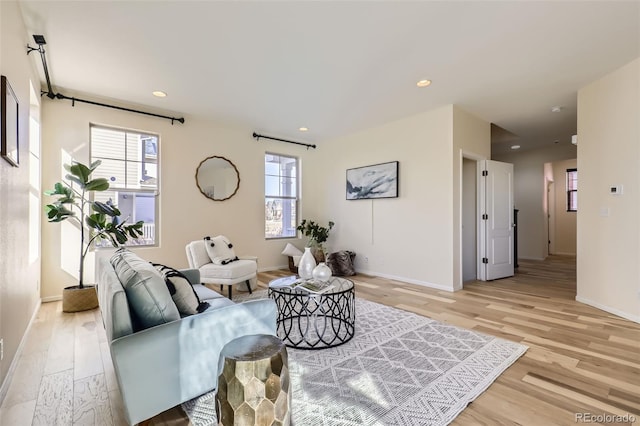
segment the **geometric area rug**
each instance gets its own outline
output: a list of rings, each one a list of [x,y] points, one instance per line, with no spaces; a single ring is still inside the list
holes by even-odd
[[[356,319],[355,336],[346,344],[333,348],[318,350],[299,350],[288,348],[292,395],[292,423],[296,426],[394,426],[447,425],[459,414],[529,348],[524,345],[440,322],[415,314],[356,297]],[[215,393],[211,392],[182,405],[194,426],[215,425]],[[266,291],[258,291],[248,298],[266,297]]]

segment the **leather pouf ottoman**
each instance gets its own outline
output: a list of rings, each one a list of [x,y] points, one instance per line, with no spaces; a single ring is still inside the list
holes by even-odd
[[[290,426],[290,413],[291,391],[286,347],[279,338],[269,335],[250,335],[238,338],[228,343],[221,352],[222,370],[219,374],[218,389],[216,396],[216,409],[219,425],[230,426]]]

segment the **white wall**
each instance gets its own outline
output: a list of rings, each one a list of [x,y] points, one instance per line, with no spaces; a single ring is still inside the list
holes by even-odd
[[[294,145],[252,139],[253,129],[235,127],[218,123],[213,120],[187,116],[185,124],[172,124],[167,120],[78,103],[73,108],[69,101],[47,100],[43,104],[43,155],[47,160],[43,165],[43,188],[47,189],[60,179],[62,149],[67,151],[80,161],[88,161],[89,149],[89,124],[93,123],[160,134],[160,156],[161,162],[159,223],[160,231],[160,243],[158,247],[132,249],[146,259],[176,267],[187,267],[185,245],[190,241],[220,234],[226,235],[233,242],[236,253],[259,256],[259,269],[268,269],[287,266],[287,258],[279,254],[289,240],[300,246],[305,245],[296,238],[285,240],[264,240],[264,155],[266,151],[300,157],[303,167],[319,152]],[[64,226],[44,222],[42,226],[43,240],[43,298],[48,299],[59,297],[63,287],[76,284],[76,267],[66,272],[60,267],[64,254],[77,258],[77,238],[60,238]],[[212,201],[201,194],[195,182],[195,172],[201,160],[213,155],[224,156],[235,164],[240,176],[240,186],[235,196],[225,201]],[[96,99],[90,94],[77,97]]]
[[[17,3],[13,1],[1,1],[0,6],[0,74],[7,77],[19,103],[19,154],[20,166],[16,168],[0,157],[0,337],[4,342],[4,357],[0,364],[1,401],[6,387],[4,382],[28,325],[39,303],[39,296],[40,258],[30,259],[29,244],[29,197],[38,195],[37,188],[31,188],[29,179],[31,168],[29,150],[30,80],[38,92],[40,88],[30,57],[26,56],[27,35]],[[38,245],[38,237],[30,240]],[[35,360],[39,354],[34,354]]]
[[[633,320],[640,323],[640,196],[639,192],[640,182],[640,102],[640,58],[581,89],[578,93],[578,154],[579,188],[577,271],[577,300]],[[609,186],[624,185],[624,194],[616,196],[609,193]]]
[[[552,164],[553,169],[555,200],[553,212],[555,232],[554,233],[555,240],[553,244],[554,249],[553,254],[572,255],[576,254],[577,213],[567,211],[566,169],[577,168],[577,159],[572,159],[553,163]],[[578,171],[578,188],[580,188],[580,171]],[[580,196],[578,196],[578,207],[580,204]]]
[[[560,144],[545,148],[526,151],[515,151],[510,153],[495,155],[493,159],[514,164],[514,190],[515,208],[519,209],[518,218],[518,258],[531,259],[543,260],[547,255],[547,225],[545,209],[546,191],[546,184],[543,165],[547,162],[576,158],[576,147],[567,141]]]
[[[490,132],[489,125],[451,105],[449,105],[323,143],[319,148],[320,158],[312,163],[310,175],[315,177],[311,204],[307,204],[302,217],[313,215],[324,221],[331,220],[337,222],[329,240],[331,250],[348,249],[356,252],[357,271],[453,291],[457,286],[453,283],[461,282],[460,215],[462,148],[488,156]],[[399,197],[394,199],[362,200],[346,201],[345,196],[345,177],[346,169],[395,160],[399,161]],[[457,138],[454,146],[454,134]]]

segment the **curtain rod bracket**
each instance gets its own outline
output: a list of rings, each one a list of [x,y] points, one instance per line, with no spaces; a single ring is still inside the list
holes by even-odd
[[[288,143],[304,146],[305,146],[308,151],[310,147],[311,148],[316,149],[316,145],[314,144],[310,144],[293,141],[277,138],[264,135],[258,134],[255,132],[253,132],[252,136],[258,141],[262,138],[278,141]]]

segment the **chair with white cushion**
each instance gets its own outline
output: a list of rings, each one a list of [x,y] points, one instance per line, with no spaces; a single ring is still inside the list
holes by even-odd
[[[233,261],[225,264],[217,264],[213,262],[207,250],[205,240],[197,240],[189,243],[186,247],[186,252],[190,269],[191,268],[199,269],[202,284],[208,284],[219,285],[222,291],[223,285],[227,285],[229,299],[232,299],[232,286],[239,284],[238,290],[252,292],[252,289],[257,287],[257,257],[249,256],[238,256],[238,260]]]

